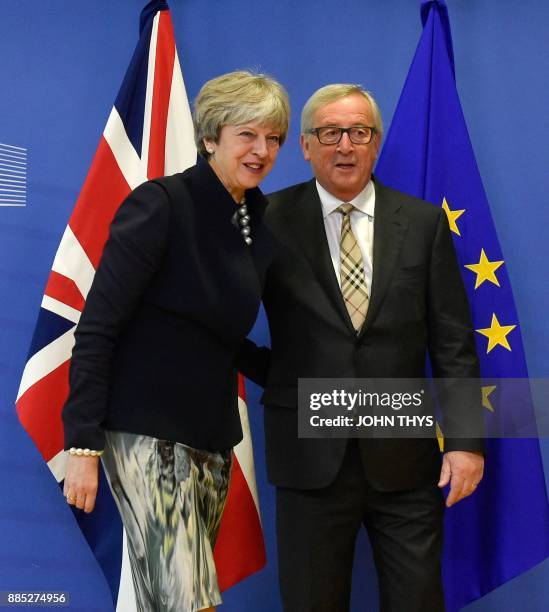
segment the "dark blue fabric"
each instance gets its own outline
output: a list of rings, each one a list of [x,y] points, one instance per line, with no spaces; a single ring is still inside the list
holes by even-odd
[[[151,0],[143,9],[140,16],[140,37],[142,34],[146,27],[149,26],[157,12],[164,10],[169,10],[168,3],[162,0]]]
[[[71,507],[80,528],[102,570],[111,592],[114,607],[116,607],[119,588],[122,563],[123,539],[122,523],[103,470],[100,465],[99,476],[99,485],[95,508],[92,514],[87,514],[75,508]]]
[[[466,210],[457,221],[460,235],[452,234],[461,266],[478,262],[482,248],[490,261],[504,260],[468,134],[456,87],[448,13],[443,1],[423,2],[421,9],[424,28],[411,66],[375,173],[387,184],[441,206],[445,197],[450,210]],[[444,573],[447,609],[452,612],[533,566],[549,556],[549,511],[539,446],[537,439],[517,440],[493,440],[487,440],[485,477],[476,494],[449,510],[446,515]],[[500,324],[517,326],[507,337],[511,350],[497,346],[487,353],[487,338],[476,333],[477,344],[483,377],[524,377],[528,375],[517,313],[505,264],[496,271],[500,286],[486,281],[475,290],[475,274],[462,267],[464,280],[471,305],[475,329],[488,328],[495,312]],[[495,417],[512,408],[502,401],[495,404]],[[532,404],[520,406],[522,411],[532,411]],[[493,418],[487,410],[486,419]]]
[[[62,335],[70,329],[75,326],[75,323],[64,318],[48,310],[41,308],[39,313],[35,330],[29,352],[29,358]]]
[[[141,34],[114,105],[119,114],[124,125],[128,136],[138,155],[141,156],[142,148],[143,126],[149,55],[149,50],[152,28],[152,19],[142,25]]]
[[[452,73],[455,78],[455,69],[452,38],[447,6],[444,0],[422,0],[421,7],[421,15],[422,25],[425,26],[429,16],[431,9],[438,11],[440,17],[441,25],[444,30],[446,46],[450,63],[452,69]]]
[[[63,410],[65,448],[75,447],[103,449],[105,429],[142,434],[215,451],[233,447],[243,438],[237,402],[235,358],[242,342],[253,326],[260,302],[265,273],[272,256],[272,239],[261,220],[267,201],[257,188],[246,190],[246,203],[251,216],[252,246],[248,247],[230,220],[237,205],[207,162],[203,162],[181,173],[142,184],[127,197],[118,210],[110,227],[110,234],[76,331],[70,373],[70,393]],[[200,410],[180,410],[183,405],[200,406]]]

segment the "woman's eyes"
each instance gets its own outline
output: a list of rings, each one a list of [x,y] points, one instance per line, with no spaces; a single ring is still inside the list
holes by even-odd
[[[255,132],[244,130],[238,133],[239,138],[243,141],[249,143],[253,142],[258,136]],[[280,135],[271,135],[265,137],[268,147],[276,147],[280,145]]]

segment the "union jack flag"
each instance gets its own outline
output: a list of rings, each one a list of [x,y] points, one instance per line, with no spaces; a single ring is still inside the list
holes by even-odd
[[[60,412],[68,395],[68,376],[75,330],[106,241],[110,223],[119,205],[130,192],[146,180],[182,171],[197,162],[191,115],[176,48],[170,12],[166,2],[152,0],[142,11],[140,21],[140,38],[111,112],[90,169],[57,251],[46,287],[26,366],[22,378],[16,402],[18,418],[37,446],[58,482],[63,481],[66,461]],[[224,590],[265,565],[265,552],[258,505],[253,458],[243,379],[239,377],[239,408],[245,438],[236,448],[228,498],[215,551],[220,588]],[[81,527],[108,581],[118,608],[131,609],[128,605],[133,596],[128,564],[123,551],[123,529],[106,482],[102,477],[96,508],[90,516],[75,511]]]

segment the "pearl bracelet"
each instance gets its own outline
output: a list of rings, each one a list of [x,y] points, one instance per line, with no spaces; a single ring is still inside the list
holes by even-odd
[[[92,450],[88,448],[85,449],[72,447],[68,451],[69,455],[78,456],[97,456],[97,457],[102,455],[104,451],[102,450]]]

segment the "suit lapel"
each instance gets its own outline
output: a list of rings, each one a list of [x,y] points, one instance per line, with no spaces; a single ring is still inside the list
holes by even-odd
[[[383,301],[394,271],[408,225],[408,221],[401,209],[401,204],[374,178],[376,197],[374,225],[373,274],[370,301],[366,318],[360,336],[364,334],[377,315]]]
[[[303,252],[323,289],[329,298],[350,332],[354,335],[355,331],[344,302],[331,259],[322,214],[322,208],[314,179],[308,183],[301,197],[291,209],[291,226],[298,246]],[[376,195],[374,226],[373,275],[370,301],[366,319],[359,337],[365,334],[369,325],[373,322],[379,311],[392,277],[408,226],[408,219],[402,212],[400,202],[392,196],[391,192],[374,179]]]
[[[307,184],[301,197],[292,208],[291,216],[292,220],[291,224],[298,246],[305,255],[320,284],[335,308],[351,332],[355,333],[341,294],[340,287],[335,274],[327,240],[322,213],[322,207],[314,179]]]

